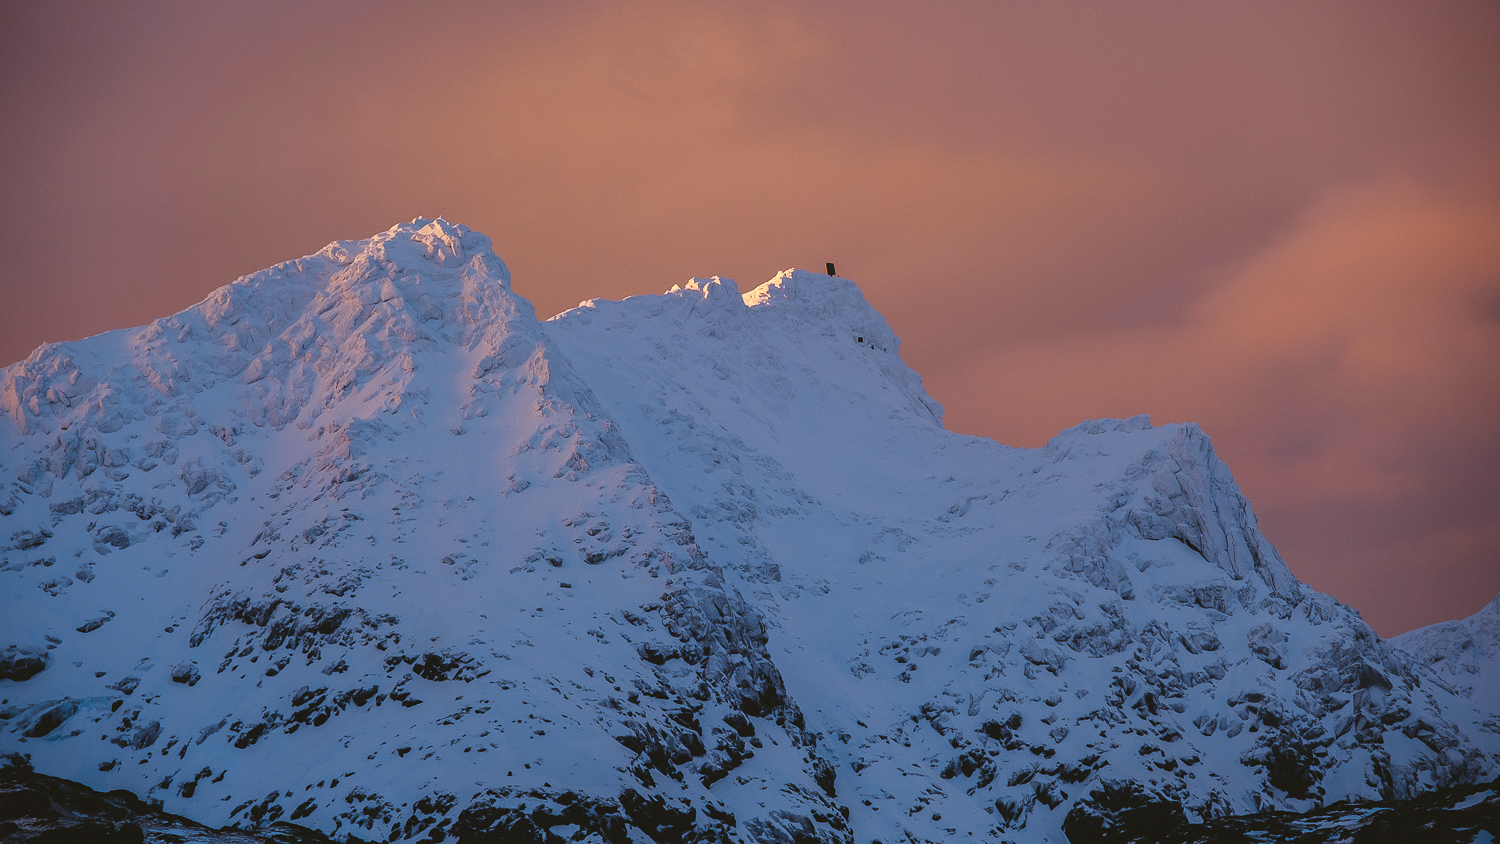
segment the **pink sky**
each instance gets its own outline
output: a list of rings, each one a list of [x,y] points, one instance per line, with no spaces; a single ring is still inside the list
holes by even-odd
[[[1208,3],[391,3],[8,3],[1,7],[0,361],[20,360],[36,345],[144,323],[192,304],[236,276],[419,216],[441,215],[492,235],[520,290],[548,315],[588,298],[659,292],[693,275],[730,275],[746,290],[784,268],[834,261],[888,317],[954,430],[1030,447],[1082,419],[1150,413],[1154,422],[1200,422],[1254,503],[1262,527],[1301,579],[1353,605],[1384,635],[1475,612],[1500,589],[1500,6],[1492,2]]]

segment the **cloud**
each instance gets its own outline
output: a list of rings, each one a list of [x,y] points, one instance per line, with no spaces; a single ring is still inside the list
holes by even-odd
[[[1326,589],[1342,584],[1406,582],[1404,607],[1387,600],[1366,611],[1378,628],[1395,633],[1431,612],[1457,580],[1469,583],[1474,610],[1500,589],[1492,539],[1500,539],[1484,514],[1500,511],[1500,487],[1492,477],[1500,450],[1500,323],[1493,304],[1500,299],[1500,205],[1391,180],[1330,191],[1258,254],[1224,271],[1170,323],[1011,343],[931,382],[940,398],[956,384],[983,384],[985,393],[966,396],[948,425],[959,430],[998,430],[1031,445],[1078,419],[1150,412],[1156,422],[1193,420],[1202,423],[1268,523],[1267,530],[1299,575]],[[1422,583],[1428,572],[1451,570],[1444,583],[1429,591]],[[1345,595],[1377,591],[1361,585]]]
[[[1500,6],[1481,0],[1419,6],[1378,0],[1355,5],[1150,3],[866,3],[376,2],[103,5],[60,1],[3,9],[0,146],[0,359],[17,360],[37,344],[138,324],[185,307],[240,274],[420,215],[443,215],[492,235],[522,292],[545,315],[587,299],[660,291],[692,275],[727,275],[753,286],[783,268],[835,262],[888,317],[956,429],[1032,444],[1083,418],[1150,411],[1158,419],[1197,419],[1211,431],[1298,573],[1344,597],[1365,588],[1358,559],[1395,583],[1401,554],[1449,582],[1476,569],[1476,525],[1493,523],[1492,450],[1497,275],[1491,247],[1500,188]],[[1457,614],[1430,601],[1419,612],[1368,608],[1386,631]],[[1386,608],[1408,604],[1409,589],[1384,588]],[[1477,574],[1463,599],[1497,585]]]

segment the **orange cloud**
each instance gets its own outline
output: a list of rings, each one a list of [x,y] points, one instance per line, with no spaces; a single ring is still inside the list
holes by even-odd
[[[956,429],[1032,444],[1085,417],[1152,412],[1157,419],[1197,419],[1211,431],[1297,571],[1343,596],[1363,587],[1347,560],[1382,555],[1383,577],[1398,578],[1400,553],[1481,593],[1498,585],[1477,567],[1473,526],[1494,522],[1494,440],[1495,210],[1500,200],[1500,6],[1481,0],[1429,5],[1200,4],[788,3],[454,2],[420,5],[353,2],[112,6],[59,0],[4,9],[0,144],[0,359],[18,360],[37,344],[140,323],[187,306],[237,275],[420,215],[443,215],[492,235],[522,292],[546,315],[588,299],[659,291],[690,276],[726,275],[754,285],[786,267],[836,263],[889,318]],[[1409,590],[1386,590],[1383,631],[1458,615],[1457,603],[1403,609]]]
[[[1493,548],[1474,537],[1500,538],[1496,528],[1463,521],[1500,505],[1491,474],[1500,424],[1500,209],[1497,204],[1447,195],[1397,180],[1332,191],[1257,255],[1217,274],[1217,281],[1170,323],[1010,344],[934,381],[940,398],[956,383],[988,385],[988,396],[970,397],[948,423],[959,430],[1001,430],[1034,444],[1075,419],[1151,412],[1156,422],[1195,420],[1205,426],[1253,499],[1274,515],[1270,532],[1298,573],[1320,584],[1319,564],[1333,556],[1360,558],[1368,575],[1386,582],[1413,581],[1413,567],[1459,566],[1471,581],[1476,609],[1500,587]],[[1351,536],[1315,516],[1339,501],[1345,509],[1399,519],[1409,533],[1395,540],[1383,530]],[[1375,613],[1372,621],[1397,628],[1399,613]],[[1341,551],[1335,555],[1320,534],[1340,533]]]

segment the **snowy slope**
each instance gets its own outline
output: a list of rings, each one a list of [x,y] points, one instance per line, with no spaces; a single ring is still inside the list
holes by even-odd
[[[1479,718],[1472,724],[1475,729],[1491,733],[1500,733],[1500,596],[1467,619],[1439,623],[1392,638],[1391,643],[1420,663],[1430,668],[1457,693],[1471,702]]]
[[[711,558],[743,577],[742,587],[773,620],[772,654],[836,769],[860,836],[946,840],[995,828],[1054,836],[1068,814],[1104,783],[1122,783],[1105,800],[1162,800],[1183,806],[1189,819],[1274,807],[1301,809],[1351,796],[1397,796],[1495,769],[1495,736],[1459,728],[1472,708],[1417,672],[1346,607],[1299,584],[1257,530],[1248,504],[1195,425],[1153,428],[1143,419],[1086,423],[1059,435],[1043,450],[1016,450],[942,431],[916,377],[901,365],[890,330],[847,282],[792,271],[739,298],[726,280],[700,281],[662,296],[587,303],[546,323],[549,331],[596,389],[649,473],[690,516]],[[601,346],[621,351],[608,357],[585,353]]]
[[[508,290],[506,270],[482,236],[439,222],[422,222],[242,279],[187,312],[144,328],[43,349],[4,373],[7,440],[5,639],[48,660],[46,669],[6,692],[7,743],[30,754],[40,769],[101,787],[132,786],[210,824],[290,819],[329,830],[422,832],[429,817],[456,814],[488,788],[500,804],[530,790],[619,796],[626,787],[673,803],[641,808],[671,817],[677,800],[752,821],[761,790],[795,786],[774,808],[841,823],[765,650],[760,616],[709,572],[687,524],[639,467],[596,400],[543,335],[529,305]],[[672,767],[682,757],[737,773],[712,791]],[[662,668],[647,647],[658,638],[693,656]],[[721,721],[732,708],[739,716],[745,738]]]
[[[0,751],[28,754],[38,770],[102,789],[130,788],[211,825],[292,820],[339,835],[418,840],[438,829],[538,831],[586,840],[872,841],[1082,837],[1128,806],[1171,805],[1189,820],[1272,807],[1303,809],[1351,796],[1399,796],[1500,771],[1500,747],[1477,698],[1430,665],[1380,641],[1354,612],[1299,584],[1256,528],[1248,504],[1198,428],[1102,420],[1063,432],[1044,449],[1020,450],[942,430],[941,410],[898,356],[898,340],[851,282],[791,271],[745,295],[721,278],[619,302],[595,301],[540,323],[483,236],[440,220],[420,220],[237,280],[193,308],[149,326],[41,348],[0,375],[0,578]]]

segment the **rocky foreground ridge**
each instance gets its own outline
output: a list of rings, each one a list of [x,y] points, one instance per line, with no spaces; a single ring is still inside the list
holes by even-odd
[[[140,328],[44,347],[0,373],[0,750],[99,791],[123,788],[212,827],[296,823],[340,839],[441,840],[455,831],[577,841],[1082,841],[1105,833],[1124,809],[1199,821],[1264,810],[1309,811],[1341,800],[1404,799],[1500,774],[1493,624],[1382,641],[1349,608],[1300,584],[1257,529],[1249,505],[1197,426],[1109,420],[1085,423],[1030,451],[949,433],[886,323],[849,281],[790,271],[744,295],[727,279],[696,280],[661,295],[592,302],[540,323],[483,236],[441,220],[420,220],[237,280],[189,310]]]
[[[1129,807],[1092,820],[1097,828],[1109,824],[1109,841],[1153,844],[1326,844],[1330,841],[1349,841],[1353,844],[1469,844],[1500,833],[1500,779],[1489,783],[1440,788],[1408,800],[1341,802],[1308,813],[1266,812],[1232,816],[1191,824],[1175,813]],[[172,815],[124,790],[102,794],[76,782],[34,773],[23,764],[0,767],[0,841],[42,844],[283,844],[330,844],[332,840],[323,833],[280,820],[249,831],[231,826],[214,829],[180,815]],[[517,818],[507,827],[495,828],[481,806],[478,811],[466,810],[444,832],[432,831],[428,838],[487,844],[564,841],[550,834],[547,804],[540,801],[523,823]],[[629,833],[622,829],[615,839],[628,842]],[[345,840],[357,844],[361,840],[351,834]]]

